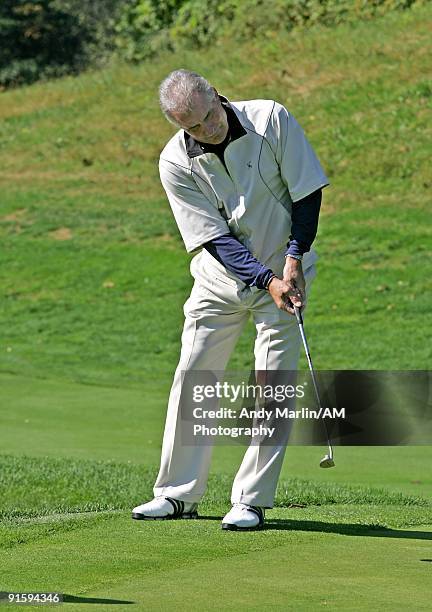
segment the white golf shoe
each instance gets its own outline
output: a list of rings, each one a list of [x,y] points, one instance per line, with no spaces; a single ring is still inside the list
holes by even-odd
[[[163,496],[158,496],[149,502],[139,505],[132,510],[132,518],[139,520],[153,520],[188,519],[198,518],[197,507],[198,503],[190,503]]]
[[[222,529],[229,530],[254,530],[262,528],[264,524],[265,509],[257,506],[253,506],[241,503],[234,503],[230,511],[225,516],[222,521]]]

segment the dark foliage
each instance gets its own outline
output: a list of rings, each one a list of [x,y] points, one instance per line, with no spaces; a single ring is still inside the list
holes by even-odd
[[[30,83],[38,79],[77,73],[91,65],[97,64],[112,51],[112,31],[117,10],[122,4],[124,0],[95,0],[86,3],[75,0],[38,0],[29,2],[25,0],[2,0],[0,7],[0,85],[7,87]]]

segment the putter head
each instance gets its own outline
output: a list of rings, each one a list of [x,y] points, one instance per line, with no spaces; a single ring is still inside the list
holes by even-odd
[[[323,468],[330,468],[335,466],[334,460],[333,459],[330,455],[326,454],[321,460],[320,463],[320,467]]]

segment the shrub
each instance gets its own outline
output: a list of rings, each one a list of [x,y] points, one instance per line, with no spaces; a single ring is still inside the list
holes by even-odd
[[[77,73],[107,56],[113,49],[113,38],[110,33],[113,29],[113,17],[124,0],[96,0],[85,4],[77,0],[38,0],[30,2],[25,0],[2,0],[0,7],[0,86],[13,86],[32,82],[38,79]]]
[[[125,5],[117,23],[115,27],[116,36],[115,43],[120,55],[127,60],[137,62],[150,57],[163,48],[170,48],[170,41],[166,34],[168,29],[176,19],[179,8],[184,4],[185,0],[135,0]]]
[[[375,16],[393,10],[407,9],[414,4],[417,0],[243,0],[225,0],[221,2],[214,0],[189,0],[182,7],[171,29],[170,35],[173,40],[184,41],[199,47],[225,37],[242,40],[258,36],[271,36],[274,32],[307,27],[318,24],[326,26],[333,26],[346,21],[371,18]]]
[[[367,19],[392,10],[406,9],[423,0],[161,0],[133,0],[135,2],[124,5],[121,17],[116,27],[117,36],[116,44],[121,55],[128,60],[139,61],[150,57],[162,49],[176,49],[184,43],[198,48],[208,44],[213,44],[225,38],[240,41],[251,37],[272,36],[276,31],[307,27],[317,24],[329,26],[352,20]]]

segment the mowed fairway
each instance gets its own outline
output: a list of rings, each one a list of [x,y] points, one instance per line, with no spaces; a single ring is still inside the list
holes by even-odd
[[[430,447],[375,449],[338,449],[338,467],[332,473],[318,470],[318,448],[301,449],[300,463],[296,448],[289,450],[275,508],[269,512],[266,531],[254,533],[221,532],[220,519],[229,506],[230,473],[216,459],[207,496],[201,508],[202,519],[178,522],[139,522],[130,520],[130,506],[150,495],[155,471],[139,464],[139,448],[130,449],[115,442],[120,438],[112,420],[103,433],[112,442],[111,461],[5,455],[1,459],[2,506],[0,532],[2,551],[0,564],[3,590],[53,590],[65,593],[69,602],[79,609],[91,603],[126,605],[129,601],[146,608],[165,610],[174,605],[186,609],[307,609],[324,606],[345,610],[381,607],[388,609],[410,608],[414,601],[416,609],[429,609],[430,595],[432,508],[429,494],[422,498],[408,492],[417,487],[424,493],[432,491]],[[358,484],[360,480],[375,482],[392,471],[392,489]],[[155,449],[147,463],[155,466],[158,457]],[[40,438],[36,429],[29,432],[35,444]],[[146,439],[144,423],[137,431]],[[230,452],[233,466],[239,458]],[[95,440],[100,440],[99,431],[93,430]],[[58,443],[68,438],[60,433]],[[77,440],[83,438],[76,427]]]
[[[160,79],[179,64],[203,72],[230,98],[273,97],[286,104],[304,126],[330,177],[332,188],[326,191],[317,245],[321,259],[307,318],[308,334],[316,366],[328,369],[426,369],[430,367],[430,203],[431,83],[429,45],[430,6],[363,23],[287,35],[239,46],[195,54],[188,51],[133,68],[116,64],[107,70],[4,93],[0,97],[0,239],[0,281],[2,290],[0,326],[0,591],[58,591],[73,609],[152,609],[311,610],[315,609],[366,610],[430,609],[432,576],[432,446],[336,448],[336,469],[319,470],[323,448],[289,446],[274,509],[269,512],[265,531],[253,533],[222,532],[219,521],[229,507],[230,486],[244,448],[216,447],[208,488],[198,521],[132,522],[129,509],[150,496],[158,464],[168,391],[179,351],[183,303],[191,286],[188,263],[157,176],[157,156],[172,131],[159,115],[155,93]],[[232,358],[233,370],[251,367],[253,331],[249,325]]]

